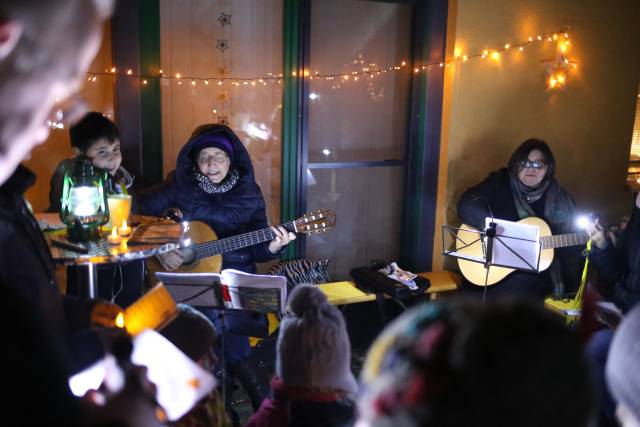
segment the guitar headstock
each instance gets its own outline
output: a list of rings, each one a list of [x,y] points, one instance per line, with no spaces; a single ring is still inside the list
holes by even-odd
[[[332,210],[324,209],[319,209],[304,214],[303,216],[295,220],[295,227],[298,233],[312,234],[313,233],[322,233],[334,227],[336,220],[336,215]]]

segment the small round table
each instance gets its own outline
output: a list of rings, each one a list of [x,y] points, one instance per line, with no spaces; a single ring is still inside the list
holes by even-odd
[[[136,225],[146,225],[150,224],[173,227],[181,227],[181,225],[170,221],[159,218],[133,215],[131,221],[133,228],[131,236],[123,237],[120,244],[116,245],[109,244],[107,240],[109,233],[105,232],[100,240],[81,243],[86,251],[79,252],[65,247],[61,247],[59,241],[64,242],[65,233],[61,231],[44,231],[54,262],[59,264],[83,266],[87,271],[87,283],[86,296],[90,298],[97,298],[97,266],[103,264],[113,264],[142,259],[172,251],[180,247],[180,243],[173,232],[173,237],[164,239],[158,239],[154,242],[128,242],[134,236]]]

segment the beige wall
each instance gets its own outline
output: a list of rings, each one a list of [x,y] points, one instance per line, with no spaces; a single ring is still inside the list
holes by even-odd
[[[43,212],[48,206],[49,182],[57,164],[61,160],[72,156],[68,129],[53,130],[46,142],[32,150],[31,158],[23,163],[36,174],[36,183],[26,192],[26,198],[32,205],[35,212]],[[113,77],[98,76],[95,82],[86,82],[81,91],[82,96],[92,110],[99,111],[113,118]],[[101,47],[89,71],[100,72],[112,65],[110,24],[106,23]]]
[[[282,72],[282,0],[236,0],[232,2],[225,0],[161,0],[160,7],[161,68],[165,74],[206,78],[218,76],[222,68],[227,68],[227,77],[257,78]],[[178,81],[165,79],[161,81],[162,109],[163,169],[165,174],[175,169],[177,155],[194,129],[201,124],[218,122],[218,116],[226,116],[229,125],[244,143],[251,157],[257,181],[262,190],[270,223],[280,223],[281,149],[281,111],[282,85],[275,83],[233,86],[228,79],[220,87],[213,78],[208,86],[199,80],[194,87],[186,77],[180,85]],[[231,25],[222,26],[218,20],[222,12],[231,15]],[[226,39],[230,47],[223,51],[215,48],[217,39]]]
[[[629,210],[631,200],[625,181],[640,72],[640,3],[636,0],[618,0],[611,2],[596,0],[450,0],[447,58],[454,57],[454,48],[463,53],[474,53],[526,40],[530,36],[557,30],[568,20],[571,46],[567,57],[578,62],[578,68],[570,73],[565,88],[548,92],[545,87],[545,61],[555,56],[556,44],[547,42],[529,46],[522,52],[510,50],[497,62],[486,59],[473,59],[446,70],[441,162],[433,269],[442,268],[440,229],[443,223],[457,225],[456,204],[461,193],[470,186],[480,181],[491,171],[505,165],[514,147],[529,137],[541,138],[549,143],[556,157],[559,182],[574,196],[580,210],[601,212],[609,221],[616,221]]]

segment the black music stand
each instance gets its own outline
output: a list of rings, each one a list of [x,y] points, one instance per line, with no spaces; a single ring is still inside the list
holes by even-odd
[[[223,404],[226,405],[227,384],[226,379],[226,366],[224,352],[224,335],[223,330],[225,326],[224,318],[226,310],[245,310],[263,313],[273,313],[280,317],[286,298],[286,279],[282,278],[282,285],[285,289],[284,295],[274,288],[263,288],[239,285],[233,288],[222,284],[221,280],[222,276],[216,273],[172,273],[158,272],[155,277],[162,283],[177,302],[189,304],[198,307],[217,310],[221,328],[219,335],[221,348],[220,360],[222,368],[222,394]],[[270,297],[263,298],[267,290],[273,290],[277,295],[275,305]],[[242,305],[246,302],[246,306],[236,307],[232,303],[235,297],[236,303],[239,299]]]
[[[483,302],[486,298],[486,290],[488,286],[489,274],[491,267],[501,267],[523,271],[539,272],[541,248],[538,232],[533,233],[534,228],[528,231],[526,227],[534,227],[524,224],[491,218],[486,218],[486,228],[482,230],[460,227],[442,226],[442,239],[443,255],[453,257],[466,262],[476,263],[483,266],[485,272]],[[453,239],[447,244],[447,236]],[[449,250],[452,242],[455,249]]]

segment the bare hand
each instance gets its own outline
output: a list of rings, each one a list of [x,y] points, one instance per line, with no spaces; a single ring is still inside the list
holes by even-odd
[[[635,204],[636,208],[640,209],[640,192],[639,192],[636,197]]]
[[[269,251],[273,254],[278,253],[281,249],[292,241],[296,239],[296,235],[292,232],[288,232],[284,227],[280,226],[276,227],[270,227],[276,237],[270,242],[268,247]]]
[[[116,319],[119,313],[123,313],[123,309],[119,306],[115,304],[105,301],[98,301],[93,307],[91,314],[91,324],[94,326],[100,326],[109,328],[116,326]]]
[[[140,366],[135,366],[131,374],[126,380],[125,388],[115,393],[105,389],[88,393],[83,400],[85,404],[89,418],[103,423],[105,419],[118,425],[131,426],[152,427],[166,425],[167,418],[166,413],[156,402],[156,386],[147,378],[147,368]]]
[[[170,271],[174,271],[178,269],[183,263],[185,258],[183,251],[180,249],[175,249],[175,250],[162,254],[156,256],[158,260],[164,269]]]
[[[588,234],[590,238],[593,242],[598,248],[603,249],[607,247],[609,243],[607,238],[607,234],[604,228],[601,224],[599,218],[593,222],[588,224],[586,229]]]

